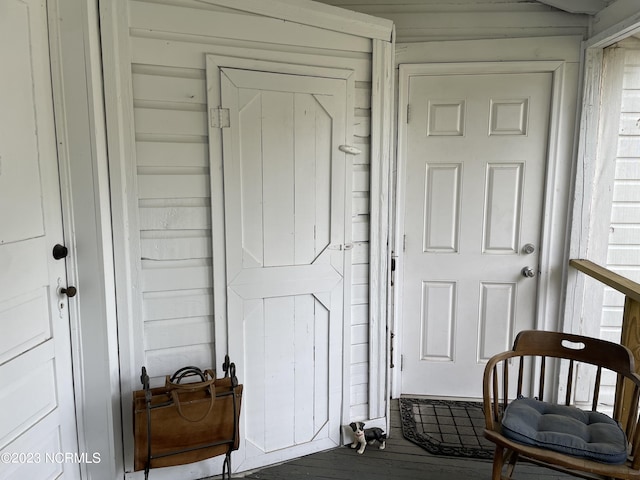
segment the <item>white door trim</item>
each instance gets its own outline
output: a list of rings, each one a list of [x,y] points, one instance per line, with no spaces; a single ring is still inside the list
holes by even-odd
[[[389,327],[391,311],[390,304],[391,255],[392,241],[391,221],[392,209],[392,164],[394,140],[394,118],[393,114],[394,100],[394,44],[379,40],[374,40],[373,45],[371,125],[370,199],[369,284],[369,419],[387,418],[386,432],[388,430],[389,408],[388,395],[390,383],[390,331]]]
[[[564,202],[556,202],[556,190],[566,184],[566,180],[560,175],[558,166],[562,159],[569,161],[568,153],[564,147],[566,142],[563,135],[572,135],[572,131],[566,132],[562,127],[564,120],[563,87],[565,83],[565,61],[525,61],[523,62],[488,62],[421,64],[399,64],[398,138],[397,157],[398,172],[397,205],[396,213],[398,238],[398,266],[396,271],[395,296],[396,313],[394,351],[400,352],[403,322],[401,298],[403,291],[403,264],[402,237],[404,230],[405,198],[405,162],[407,134],[406,124],[409,78],[414,75],[470,74],[493,73],[533,73],[548,72],[552,73],[552,84],[551,117],[549,126],[548,157],[544,198],[543,219],[540,255],[540,268],[536,323],[536,328],[554,330],[560,325],[557,316],[560,302],[558,268],[562,269],[562,263],[564,256],[564,232],[557,231],[557,216],[562,213],[559,209]],[[393,375],[392,395],[397,398],[401,393],[401,368],[395,368]],[[398,358],[395,363],[401,364]]]
[[[139,367],[144,364],[144,350],[134,348],[133,339],[143,338],[141,283],[139,263],[141,258],[139,237],[135,232],[139,232],[138,204],[136,195],[131,193],[137,192],[137,179],[132,83],[130,71],[129,28],[129,14],[128,3],[124,0],[113,0],[109,2],[100,2],[99,7],[101,44],[99,53],[102,57],[104,90],[104,104],[107,135],[109,189],[112,215],[111,224],[114,254],[112,258],[117,292],[116,299],[118,340],[116,358],[109,363],[110,368],[119,374],[120,391],[117,400],[121,408],[121,417],[113,420],[122,422],[120,427],[106,430],[111,435],[122,432],[117,447],[121,447],[116,465],[119,478],[142,477],[140,473],[127,473],[127,469],[133,470],[134,458],[133,416],[130,393],[141,388]]]
[[[122,424],[120,414],[120,377],[119,373],[111,219],[103,92],[103,73],[100,49],[98,1],[70,0],[48,0],[49,42],[54,110],[58,151],[65,243],[70,252],[66,260],[68,284],[78,287],[78,296],[69,300],[74,387],[79,452],[100,453],[100,462],[80,464],[81,478],[121,478],[123,474]]]

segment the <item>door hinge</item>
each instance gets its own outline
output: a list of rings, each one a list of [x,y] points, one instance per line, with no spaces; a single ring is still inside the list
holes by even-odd
[[[406,252],[406,234],[404,234],[403,237],[403,252]]]
[[[410,106],[411,105],[407,104],[406,109],[406,123],[408,124],[410,120],[410,115],[411,109],[410,111]]]
[[[396,260],[393,256],[391,259],[391,271],[390,286],[392,287],[394,286],[394,282],[396,267]],[[393,337],[393,332],[392,335]]]
[[[394,367],[395,369],[394,358],[394,340],[395,336],[394,332],[390,332],[390,363],[389,368],[393,369]]]
[[[211,128],[226,128],[230,127],[230,113],[228,108],[210,108],[210,118]]]
[[[401,354],[400,357],[400,371],[403,371],[404,365],[404,355]]]

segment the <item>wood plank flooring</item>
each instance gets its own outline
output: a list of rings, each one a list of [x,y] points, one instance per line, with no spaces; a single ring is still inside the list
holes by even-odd
[[[411,480],[424,478],[431,480],[482,480],[491,478],[491,461],[435,456],[402,437],[398,402],[393,400],[391,415],[391,432],[385,450],[378,450],[377,446],[368,447],[363,455],[359,455],[347,446],[311,455],[282,464],[246,474],[245,478],[260,480],[297,480],[322,479],[351,480],[355,478],[366,480]],[[563,474],[529,464],[519,464],[516,470],[516,478],[523,480],[556,480],[574,478]]]

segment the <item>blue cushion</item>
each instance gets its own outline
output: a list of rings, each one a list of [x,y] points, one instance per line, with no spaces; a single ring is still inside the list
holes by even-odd
[[[529,398],[519,398],[508,405],[503,417],[502,426],[504,436],[520,443],[545,448],[574,456],[611,464],[623,464],[627,458],[627,444],[626,435],[617,422],[602,413],[582,410],[576,407],[552,404]]]

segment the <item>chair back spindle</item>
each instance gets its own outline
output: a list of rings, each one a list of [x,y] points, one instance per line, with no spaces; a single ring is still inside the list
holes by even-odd
[[[598,365],[597,369],[596,376],[594,384],[594,389],[591,410],[596,411],[598,406],[600,389],[601,383],[602,371],[602,367]]]
[[[569,366],[567,375],[566,390],[565,405],[570,405],[571,401],[572,388],[573,384],[573,380],[574,360],[570,358],[569,362]]]
[[[546,374],[546,356],[542,356],[541,359],[540,368],[539,387],[539,391],[538,398],[541,400],[545,399],[544,398],[545,376]]]

